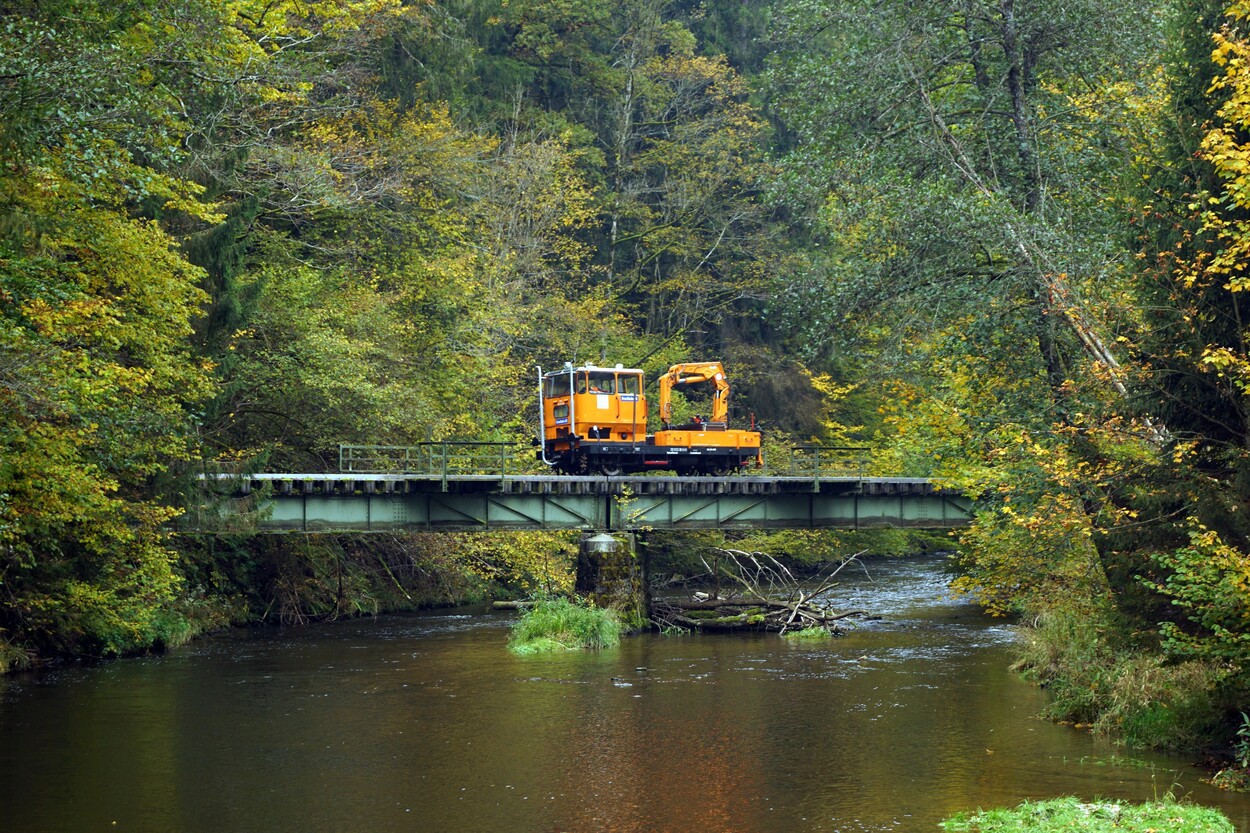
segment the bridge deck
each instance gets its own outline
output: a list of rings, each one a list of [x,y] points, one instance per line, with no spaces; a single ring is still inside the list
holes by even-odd
[[[921,478],[740,476],[718,477],[630,476],[481,475],[353,474],[280,474],[212,475],[203,478],[210,491],[229,499],[215,503],[226,512],[210,510],[211,500],[189,514],[188,526],[205,530],[224,520],[239,521],[263,532],[532,529],[595,529],[822,528],[879,526],[944,527],[962,525],[970,519],[970,501]]]
[[[347,497],[366,494],[462,493],[612,495],[796,494],[813,492],[831,494],[900,495],[926,495],[944,493],[940,487],[923,478],[834,476],[817,477],[739,475],[722,477],[637,476],[499,475],[468,475],[297,473],[258,473],[245,475],[227,474],[205,475],[201,479],[220,490],[246,495],[258,489],[270,489],[277,495],[314,495]]]

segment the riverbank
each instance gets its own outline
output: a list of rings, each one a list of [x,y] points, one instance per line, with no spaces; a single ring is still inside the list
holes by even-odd
[[[0,632],[0,672],[21,671],[52,660],[130,656],[160,653],[230,627],[290,625],[476,603],[494,597],[528,593],[536,589],[562,591],[571,586],[567,536],[538,533],[524,541],[510,535],[483,536],[418,534],[355,536],[318,535],[282,536],[179,536],[169,554],[176,580],[165,597],[149,599],[141,612],[116,600],[96,605],[73,605],[73,598],[48,600],[64,613],[55,619],[39,611],[27,616],[15,609],[8,614],[24,628]]]
[[[576,532],[474,533],[409,533],[345,536],[323,534],[255,535],[243,531],[236,535],[179,535],[169,540],[166,556],[173,576],[159,594],[151,593],[138,604],[101,594],[48,596],[35,603],[11,606],[0,626],[0,673],[28,668],[51,659],[138,655],[184,645],[200,636],[234,626],[291,624],[472,603],[486,599],[565,595],[572,592],[578,539]],[[741,545],[780,553],[800,575],[861,549],[894,555],[934,548],[947,539],[930,532],[911,530],[870,530],[864,531],[758,533]],[[652,567],[660,576],[696,575],[705,568],[699,557],[713,544],[725,542],[723,533],[654,532],[645,541]]]
[[[1014,670],[1046,691],[1047,698],[1043,716],[1057,722],[1084,726],[1093,733],[1130,748],[1192,754],[1209,770],[1214,783],[1226,789],[1245,790],[1250,759],[1250,721],[1242,711],[1245,694],[1228,665],[1197,659],[1179,661],[1160,652],[1156,644],[1110,621],[1113,614],[1105,610],[1076,610],[1058,606],[1028,618],[1022,628]]]

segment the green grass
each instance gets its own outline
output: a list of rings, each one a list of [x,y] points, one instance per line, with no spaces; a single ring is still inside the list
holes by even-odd
[[[508,648],[518,655],[566,650],[609,648],[619,644],[622,626],[615,612],[561,599],[541,600],[524,612],[513,627]]]
[[[1024,632],[1017,669],[1046,688],[1049,696],[1045,715],[1053,719],[1091,725],[1096,732],[1124,741],[1134,747],[1173,750],[1196,748],[1212,738],[1222,711],[1216,695],[1223,670],[1214,664],[1200,661],[1168,662],[1164,656],[1136,646],[1116,644],[1114,637],[1118,627],[1096,612],[1052,609],[1038,617],[1037,624]]]
[[[0,675],[11,671],[24,670],[32,666],[33,660],[32,655],[18,646],[0,637]]]
[[[1075,830],[1090,833],[1199,833],[1235,833],[1231,821],[1218,810],[1178,803],[1169,799],[1137,805],[1100,801],[1085,804],[1076,798],[1061,798],[1039,802],[1026,802],[1013,809],[997,809],[958,814],[942,822],[941,829],[963,833],[1068,833]]]
[[[814,626],[796,630],[790,630],[783,634],[784,638],[795,640],[813,641],[816,640],[828,640],[833,638],[833,635],[829,629],[819,626]]]

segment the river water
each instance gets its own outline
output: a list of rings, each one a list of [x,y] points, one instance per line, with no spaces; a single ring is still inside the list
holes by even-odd
[[[300,629],[241,631],[202,641],[165,656],[68,667],[0,680],[0,829],[8,833],[107,831],[214,833],[298,831],[424,832],[573,831],[720,833],[930,831],[950,812],[1063,795],[1146,800],[1169,792],[1224,809],[1242,833],[1250,833],[1250,797],[1230,796],[1205,785],[1188,760],[1127,752],[1080,731],[1036,719],[1043,695],[1008,671],[1013,628],[947,596],[941,560],[874,561],[845,578],[840,604],[885,616],[833,641],[803,645],[774,636],[640,636],[606,652],[517,657],[505,650],[511,615],[461,611],[328,623]]]

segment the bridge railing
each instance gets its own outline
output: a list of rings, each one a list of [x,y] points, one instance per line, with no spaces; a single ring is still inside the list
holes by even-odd
[[[513,442],[461,441],[428,441],[409,446],[339,445],[339,470],[343,473],[376,474],[409,474],[442,476],[478,474],[502,476],[537,472],[532,448]]]
[[[788,459],[782,461],[780,466],[773,464],[765,464],[770,473],[778,475],[811,478],[817,480],[826,477],[865,477],[868,473],[871,452],[870,448],[812,445],[791,447]]]

